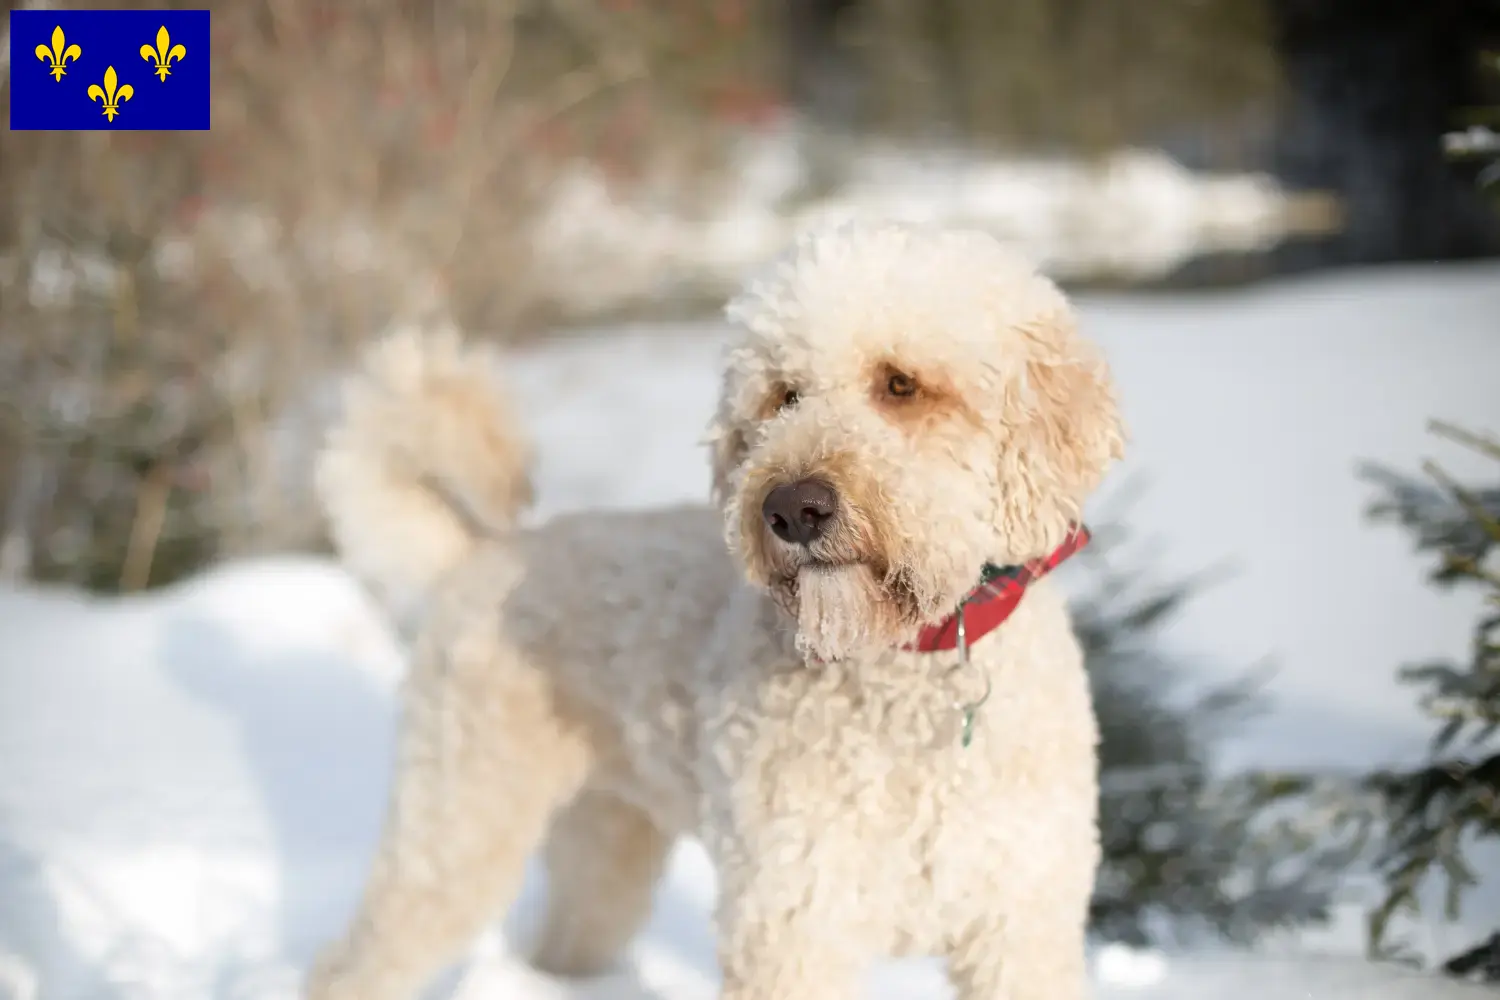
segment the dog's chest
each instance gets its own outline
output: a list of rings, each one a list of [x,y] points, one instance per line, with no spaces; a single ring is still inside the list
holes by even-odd
[[[984,746],[961,746],[959,702],[974,695],[961,680],[924,688],[803,670],[779,673],[726,694],[707,734],[714,770],[703,783],[708,825],[726,834],[746,865],[774,864],[790,883],[803,877],[845,897],[849,914],[882,914],[868,929],[888,951],[925,951],[934,945],[918,932],[944,923],[931,911],[956,895],[952,882],[964,876],[943,858],[957,841],[981,835],[996,813],[994,773]]]
[[[772,882],[773,907],[816,899],[834,921],[846,921],[877,953],[929,953],[1005,895],[1004,887],[1059,851],[1084,857],[1095,851],[1095,731],[1079,649],[1030,621],[1024,607],[1014,627],[990,634],[962,665],[955,655],[900,652],[844,665],[805,664],[788,649],[785,634],[748,615],[717,636],[694,683],[695,761],[701,832],[728,886],[747,878]],[[982,700],[975,714],[971,744],[963,743],[964,708]]]

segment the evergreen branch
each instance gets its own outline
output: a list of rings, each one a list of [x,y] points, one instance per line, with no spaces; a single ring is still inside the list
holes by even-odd
[[[1444,421],[1434,420],[1429,423],[1430,432],[1466,446],[1500,462],[1500,440],[1490,435],[1473,432]]]
[[[1483,528],[1493,541],[1500,543],[1500,520],[1489,513],[1475,495],[1452,478],[1433,461],[1429,460],[1422,464],[1423,470],[1455,499],[1473,519]]]
[[[1480,973],[1486,981],[1500,981],[1500,933],[1496,933],[1472,948],[1448,960],[1443,966],[1444,972],[1457,977],[1465,977]]]
[[[1401,950],[1389,940],[1392,917],[1402,912],[1418,913],[1421,890],[1432,875],[1443,884],[1445,916],[1457,919],[1465,892],[1477,881],[1464,853],[1471,839],[1500,837],[1500,752],[1493,748],[1493,738],[1500,729],[1500,648],[1494,640],[1500,616],[1487,609],[1474,625],[1471,658],[1463,665],[1440,661],[1406,666],[1399,671],[1402,682],[1421,687],[1420,706],[1439,723],[1428,764],[1405,771],[1381,771],[1364,778],[1364,786],[1377,795],[1381,845],[1374,864],[1386,884],[1384,896],[1368,915],[1368,945],[1377,957]],[[1429,578],[1440,586],[1468,580],[1487,588],[1487,607],[1500,606],[1500,573],[1485,564],[1500,542],[1500,488],[1473,489],[1460,484],[1434,461],[1421,465],[1435,488],[1376,467],[1364,473],[1382,486],[1387,495],[1369,509],[1372,516],[1392,516],[1416,538],[1419,549],[1437,554],[1440,566]],[[1448,962],[1445,970],[1455,975],[1500,973],[1492,948],[1499,937]],[[1500,462],[1500,440],[1434,421],[1430,430]],[[1454,756],[1456,743],[1466,734],[1465,749],[1479,759]]]

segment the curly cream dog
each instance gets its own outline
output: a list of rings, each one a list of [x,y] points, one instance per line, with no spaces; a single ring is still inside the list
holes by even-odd
[[[988,567],[1026,564],[1069,544],[1082,502],[1121,450],[1122,432],[1105,364],[1081,337],[1063,295],[986,235],[869,224],[809,236],[728,306],[742,337],[729,354],[712,435],[715,506],[564,516],[534,530],[512,527],[527,498],[527,451],[485,354],[447,334],[399,333],[374,348],[347,391],[345,414],[319,460],[319,489],[342,554],[415,635],[398,770],[385,836],[357,918],[309,979],[317,1000],[409,998],[511,901],[530,853],[544,849],[551,898],[534,964],[561,975],[606,971],[645,920],[669,845],[681,834],[699,835],[720,874],[719,954],[727,1000],[841,1000],[855,996],[864,965],[878,955],[941,954],[964,1000],[1077,1000],[1085,995],[1084,923],[1097,861],[1095,727],[1081,655],[1060,595],[1041,579],[994,629],[936,642]]]

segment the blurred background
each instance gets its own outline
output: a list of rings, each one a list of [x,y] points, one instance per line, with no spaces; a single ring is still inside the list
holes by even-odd
[[[0,997],[280,996],[351,907],[383,808],[400,649],[364,596],[334,567],[308,484],[311,457],[337,402],[333,382],[360,343],[399,322],[447,320],[503,345],[540,451],[538,519],[566,509],[704,499],[709,479],[697,439],[712,410],[724,295],[801,230],[845,217],[890,217],[984,228],[1018,245],[1071,292],[1116,371],[1133,445],[1091,512],[1099,543],[1067,572],[1103,720],[1105,863],[1094,908],[1100,990],[1171,989],[1185,973],[1161,956],[1229,946],[1259,956],[1314,953],[1500,982],[1500,623],[1500,1],[1466,0],[229,0],[213,4],[213,127],[208,133],[0,133]],[[498,935],[473,996],[681,998],[713,995],[703,860],[685,846],[629,979],[578,994],[532,980],[504,954],[526,930],[525,904]],[[893,971],[873,988],[941,996]]]

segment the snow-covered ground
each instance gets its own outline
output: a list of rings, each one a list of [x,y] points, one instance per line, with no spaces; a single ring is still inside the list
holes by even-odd
[[[536,223],[536,273],[550,296],[585,316],[669,299],[683,291],[716,295],[738,284],[745,272],[809,229],[864,215],[981,228],[1020,247],[1049,274],[1067,279],[1083,277],[1139,280],[1162,277],[1199,254],[1266,250],[1290,234],[1327,232],[1337,227],[1337,207],[1326,198],[1288,193],[1266,174],[1191,172],[1159,150],[1126,147],[1092,162],[1074,157],[992,156],[959,149],[919,148],[871,139],[837,152],[832,191],[818,192],[804,131],[791,117],[780,126],[742,136],[714,197],[700,211],[662,193],[693,189],[694,178],[659,177],[632,196],[618,190],[595,165],[579,164],[561,173]]]
[[[612,183],[596,163],[578,162],[559,170],[530,221],[528,293],[574,319],[644,312],[684,299],[696,301],[722,296],[801,232],[858,216],[980,228],[1014,244],[1055,278],[1160,279],[1201,254],[1262,252],[1291,235],[1327,233],[1339,225],[1337,204],[1325,197],[1288,192],[1267,174],[1213,174],[1189,170],[1158,149],[1124,148],[1098,158],[993,155],[867,140],[837,150],[829,178],[816,179],[807,128],[790,116],[777,127],[742,134],[713,180],[669,163],[654,168],[634,187]],[[335,222],[289,231],[266,208],[240,204],[215,204],[196,214],[187,228],[162,234],[151,256],[162,278],[192,284],[209,260],[228,264],[251,290],[281,296],[311,280],[332,282],[340,276],[380,274],[396,309],[417,312],[438,307],[443,282],[420,246],[409,244],[354,205]],[[38,309],[64,308],[80,294],[115,294],[123,277],[117,265],[94,250],[56,243],[30,261],[28,295]],[[0,272],[19,265],[0,256]]]
[[[0,998],[257,998],[293,996],[299,969],[351,908],[383,809],[400,656],[375,609],[337,568],[316,560],[290,558],[233,564],[164,593],[102,602],[47,590],[0,591]],[[1500,268],[1480,266],[1356,273],[1227,294],[1086,298],[1083,322],[1111,355],[1133,433],[1132,453],[1096,509],[1109,512],[1111,492],[1143,482],[1129,519],[1163,575],[1229,563],[1236,575],[1191,604],[1166,639],[1201,659],[1206,682],[1272,656],[1274,711],[1235,740],[1229,761],[1356,766],[1418,754],[1428,731],[1392,675],[1403,660],[1463,652],[1475,604],[1430,592],[1401,533],[1361,521],[1368,490],[1354,478],[1355,463],[1368,457],[1409,469],[1431,452],[1461,475],[1475,466],[1423,433],[1430,416],[1482,428],[1500,426]],[[539,516],[593,505],[638,506],[703,495],[708,480],[696,441],[711,409],[722,330],[703,324],[626,330],[553,342],[515,355],[513,379],[541,445]],[[1109,949],[1095,956],[1100,1000],[1283,997],[1309,1000],[1467,997],[1468,989],[1358,963],[1358,925],[1350,919],[1252,958],[1228,953],[1167,957]],[[510,957],[536,912],[536,878],[503,930],[484,943],[460,995],[470,1000],[708,1000],[716,985],[707,913],[715,888],[700,850],[681,845],[627,975],[577,988],[540,979]],[[903,962],[874,970],[867,997],[935,999],[949,995],[933,965]],[[1448,953],[1500,923],[1500,891],[1475,897],[1461,927],[1425,926],[1418,943]]]

